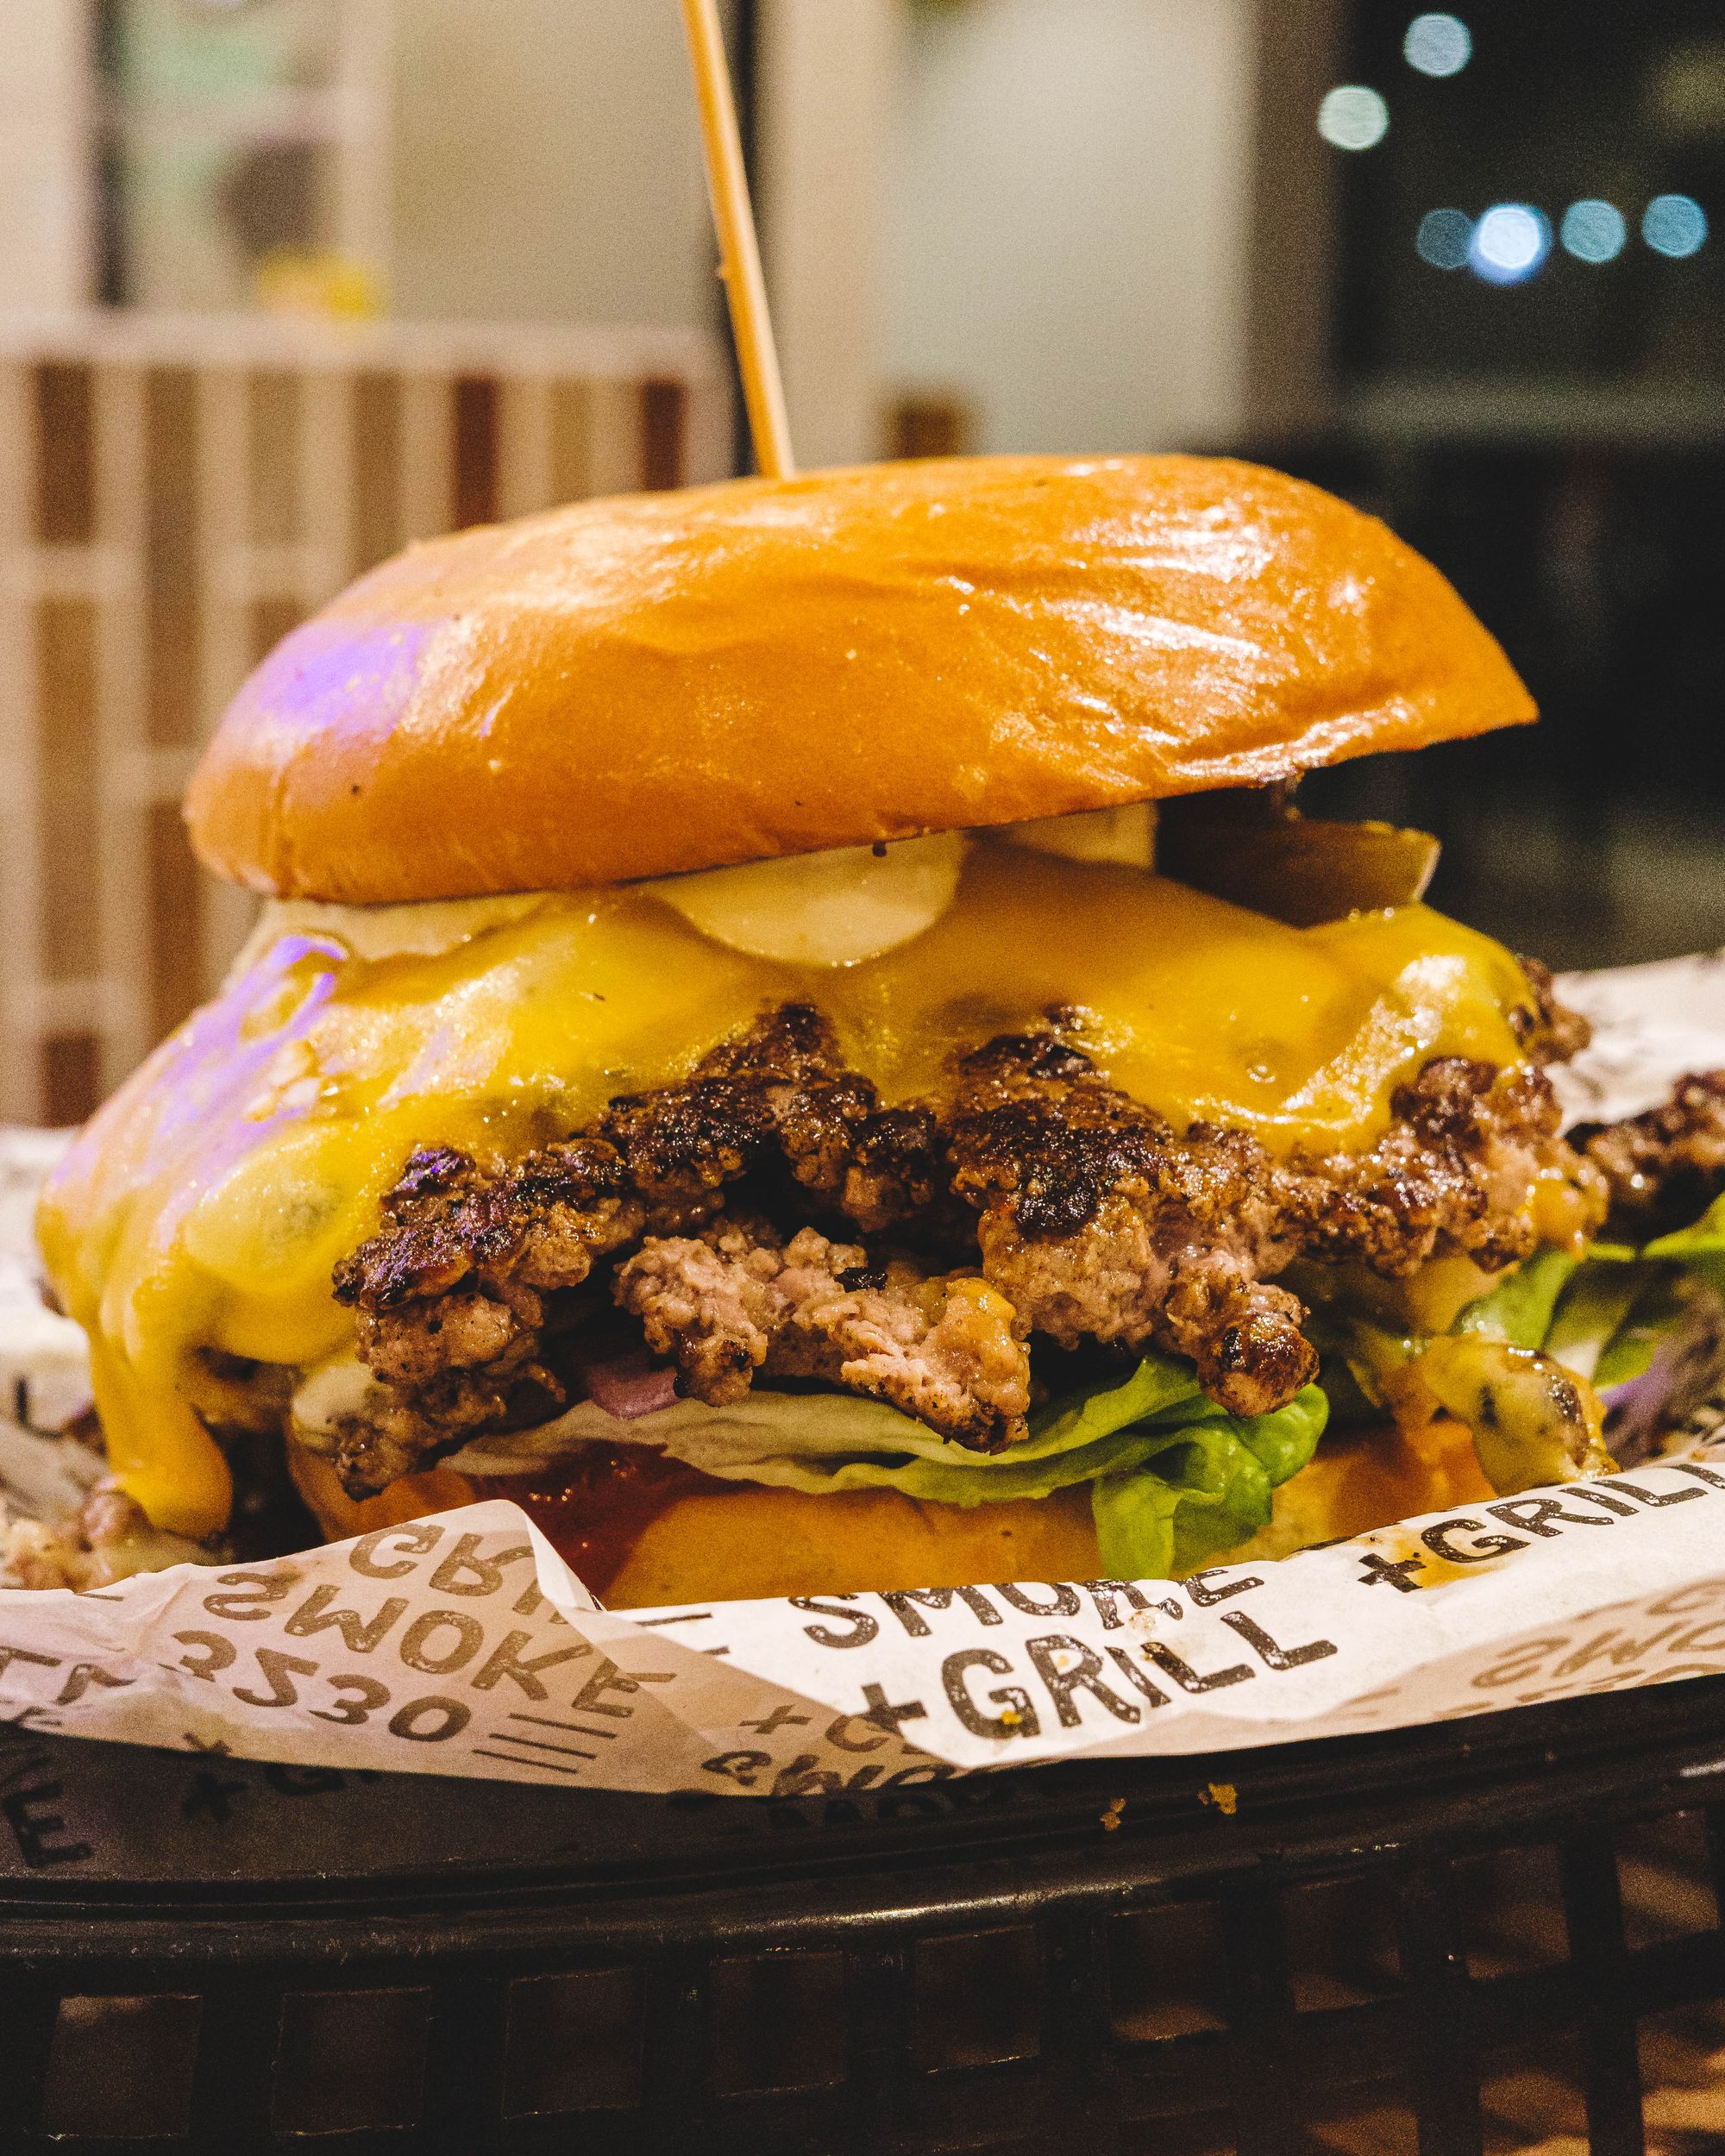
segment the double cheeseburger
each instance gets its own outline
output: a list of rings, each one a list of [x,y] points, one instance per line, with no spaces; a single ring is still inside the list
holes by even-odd
[[[63,1305],[88,1329],[117,1516],[161,1550],[233,1548],[280,1467],[332,1538],[502,1492],[518,1498],[610,1603],[1170,1573],[1608,1467],[1607,1409],[1678,1339],[1690,1377],[1717,1344],[1719,1305],[1700,1273],[1598,1238],[1612,1202],[1646,1227],[1724,1160],[1718,1087],[1691,1081],[1689,1105],[1569,1144],[1545,1069],[1581,1037],[1541,970],[1421,903],[1437,849],[1421,833],[1302,819],[1291,794],[1307,768],[1531,721],[1534,707],[1497,646],[1440,574],[1377,522],[1305,484],[1236,461],[1120,457],[920,461],[586,504],[410,548],[289,636],[243,686],[193,778],[186,814],[200,859],[264,899],[260,921],[222,992],[147,1062],[83,1132],[45,1196],[41,1238]]]

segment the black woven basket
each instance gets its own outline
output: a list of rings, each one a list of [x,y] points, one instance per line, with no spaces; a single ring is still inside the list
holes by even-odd
[[[1725,1946],[1714,1888],[1725,1797],[1725,1679],[1708,1679],[1395,1734],[1184,1761],[1019,1771],[845,1800],[659,1799],[237,1764],[3,1732],[0,1843],[0,2152],[161,2147],[223,2155],[324,2142],[344,2152],[1289,2152],[1643,2148],[1643,2063],[1661,2150],[1725,2147],[1725,2096],[1714,2096],[1709,2060],[1725,2034]]]

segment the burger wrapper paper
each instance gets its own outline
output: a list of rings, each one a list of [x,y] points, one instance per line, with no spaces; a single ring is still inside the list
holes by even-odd
[[[628,1789],[780,1796],[871,1789],[1081,1755],[1197,1754],[1468,1716],[1530,1702],[1725,1672],[1725,1437],[1703,1413],[1665,1456],[1627,1472],[1421,1517],[1280,1562],[1219,1565],[1180,1583],[1093,1580],[605,1612],[518,1507],[500,1499],[288,1557],[222,1567],[181,1565],[92,1592],[0,1590],[0,1717],[41,1730],[274,1761]],[[1596,1045],[1560,1076],[1570,1116],[1615,1116],[1650,1105],[1681,1070],[1725,1062],[1725,963],[1711,956],[1569,979],[1564,991],[1600,1028]],[[41,1133],[0,1137],[0,1369],[9,1398],[41,1421],[41,1402],[76,1412],[77,1343],[28,1289],[28,1194],[53,1151]],[[67,1476],[57,1448],[16,1425],[0,1431],[0,1470],[19,1509],[49,1512]]]

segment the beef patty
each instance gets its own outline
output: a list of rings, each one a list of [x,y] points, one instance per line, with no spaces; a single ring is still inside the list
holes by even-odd
[[[1437,1058],[1394,1098],[1389,1129],[1364,1152],[1273,1159],[1251,1134],[1198,1121],[1182,1132],[1108,1084],[1073,1039],[1074,1014],[1051,1012],[1046,1031],[996,1037],[960,1059],[943,1103],[883,1108],[870,1081],[844,1065],[830,1025],[810,1006],[781,1005],[704,1058],[687,1081],[617,1100],[586,1129],[515,1162],[482,1164],[446,1147],[417,1151],[383,1205],[380,1231],[336,1268],[336,1294],[358,1313],[359,1351],[378,1381],[366,1410],[337,1424],[335,1459],[351,1495],[372,1491],[480,1432],[530,1426],[555,1413],[578,1388],[580,1331],[609,1302],[637,1319],[687,1395],[718,1404],[737,1398],[757,1377],[810,1377],[888,1401],[962,1445],[992,1451],[1021,1438],[1031,1400],[1027,1340],[1163,1348],[1193,1359],[1204,1390],[1234,1413],[1256,1415],[1284,1405],[1315,1372],[1302,1303],[1275,1280],[1296,1257],[1401,1275],[1446,1252],[1496,1269],[1528,1255],[1537,1238],[1528,1195],[1537,1182],[1564,1187],[1578,1225],[1594,1225],[1605,1211],[1605,1168],[1564,1144],[1552,1088],[1540,1070]],[[1571,1046],[1576,1031],[1546,997],[1539,1046]]]

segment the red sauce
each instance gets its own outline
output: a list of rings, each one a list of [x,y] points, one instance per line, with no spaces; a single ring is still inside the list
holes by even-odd
[[[649,1522],[676,1500],[687,1495],[727,1493],[734,1487],[642,1446],[612,1447],[590,1445],[533,1476],[473,1477],[479,1497],[505,1496],[520,1504],[584,1583],[602,1599]]]

